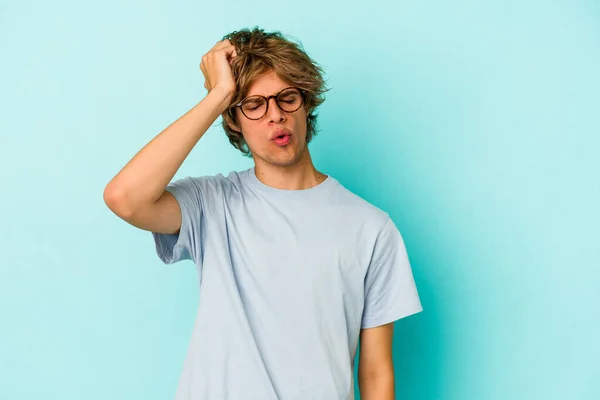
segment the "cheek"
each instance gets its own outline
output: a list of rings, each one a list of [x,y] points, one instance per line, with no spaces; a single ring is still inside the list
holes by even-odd
[[[296,131],[300,132],[302,133],[302,137],[306,137],[308,125],[306,117],[302,118],[298,118],[300,119],[296,122]]]
[[[256,126],[252,126],[249,124],[245,124],[242,128],[243,135],[246,142],[250,147],[257,149],[264,146],[264,132],[260,128]]]

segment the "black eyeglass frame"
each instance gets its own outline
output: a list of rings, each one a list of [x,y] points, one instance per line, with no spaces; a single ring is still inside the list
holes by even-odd
[[[243,99],[232,107],[234,108],[239,107],[243,115],[247,118],[251,120],[258,120],[262,118],[267,114],[269,106],[270,100],[271,98],[275,98],[275,101],[278,107],[283,111],[287,113],[291,113],[295,112],[301,108],[305,101],[305,97],[304,95],[307,91],[294,86],[290,86],[282,89],[277,93],[268,97],[260,95],[255,95],[249,96]],[[302,100],[298,108],[292,111],[287,111],[282,108],[279,104],[277,97],[284,91],[292,88],[299,90],[300,94]],[[246,115],[241,107],[244,102],[248,99],[253,97],[260,97],[265,100],[266,104],[266,108],[264,114],[257,118],[251,118]]]

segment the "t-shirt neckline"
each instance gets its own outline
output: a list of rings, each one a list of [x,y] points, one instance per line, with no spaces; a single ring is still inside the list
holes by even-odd
[[[277,195],[290,196],[296,196],[311,195],[324,190],[336,180],[329,175],[320,183],[312,187],[305,189],[281,189],[272,187],[265,184],[257,178],[255,171],[255,167],[252,167],[246,170],[247,177],[252,186],[262,191]]]

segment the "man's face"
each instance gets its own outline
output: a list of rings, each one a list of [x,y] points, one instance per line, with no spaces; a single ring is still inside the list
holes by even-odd
[[[241,131],[256,163],[263,163],[283,167],[293,166],[300,161],[307,151],[306,143],[307,115],[304,102],[299,109],[293,112],[286,112],[277,106],[275,98],[270,98],[266,114],[258,120],[251,120],[244,116],[238,106],[235,110],[239,126],[232,126],[233,130]],[[275,72],[269,72],[256,79],[250,87],[246,96],[261,95],[266,97],[277,94],[283,89],[294,85],[280,79]],[[290,138],[277,138],[282,129]]]

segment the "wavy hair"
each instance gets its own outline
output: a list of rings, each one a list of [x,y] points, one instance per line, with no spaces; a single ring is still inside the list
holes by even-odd
[[[306,143],[310,142],[317,133],[317,117],[316,108],[325,101],[323,94],[331,89],[325,87],[324,71],[318,64],[307,55],[301,43],[291,40],[278,31],[267,32],[255,26],[252,30],[244,29],[232,32],[224,36],[222,40],[228,39],[236,48],[236,55],[231,64],[233,76],[236,83],[236,89],[229,107],[222,114],[223,119],[222,125],[231,144],[247,156],[251,156],[251,152],[241,132],[234,131],[229,125],[228,121],[239,126],[233,105],[244,99],[252,83],[263,74],[273,71],[277,74],[279,78],[307,92],[304,95],[304,105],[307,110],[307,126]]]

